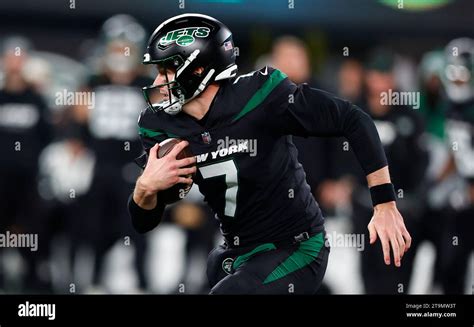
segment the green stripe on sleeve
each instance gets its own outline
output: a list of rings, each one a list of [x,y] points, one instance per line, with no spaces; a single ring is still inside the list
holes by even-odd
[[[287,76],[279,70],[274,70],[270,76],[267,80],[258,90],[247,103],[241,111],[234,117],[232,121],[234,122],[238,120],[253,110],[260,105],[273,90],[276,86],[280,84]]]
[[[153,130],[142,127],[140,127],[139,130],[139,134],[145,137],[149,137],[151,138],[162,135],[169,137],[177,138],[178,136],[174,134],[168,133],[164,131],[160,130]]]

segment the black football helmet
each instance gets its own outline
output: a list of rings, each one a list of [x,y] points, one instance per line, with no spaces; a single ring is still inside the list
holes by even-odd
[[[166,83],[158,85],[144,87],[143,92],[146,99],[151,108],[156,111],[164,110],[166,113],[174,115],[182,111],[182,105],[188,102],[203,92],[210,83],[234,77],[237,73],[237,66],[235,62],[235,55],[232,34],[226,26],[217,20],[209,16],[198,14],[183,14],[167,20],[160,25],[153,33],[148,42],[147,51],[144,56],[143,64],[156,64],[158,67],[175,71],[174,80],[169,81],[166,73]],[[203,69],[196,71],[199,66]],[[167,91],[162,91],[165,86]]]

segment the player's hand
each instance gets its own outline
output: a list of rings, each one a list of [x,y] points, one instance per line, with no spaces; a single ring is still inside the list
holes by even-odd
[[[370,244],[373,244],[379,236],[381,242],[384,258],[386,265],[390,265],[390,247],[392,248],[395,266],[400,267],[401,265],[401,259],[406,251],[410,248],[412,240],[410,235],[405,226],[403,218],[398,210],[394,201],[376,205],[374,209],[374,214],[368,226],[368,228],[370,235]]]
[[[158,143],[150,149],[147,164],[137,183],[147,194],[156,194],[157,192],[165,190],[179,183],[190,184],[193,182],[191,178],[182,177],[196,172],[196,166],[185,167],[196,163],[196,157],[190,157],[182,159],[176,159],[176,156],[188,145],[188,141],[183,141],[174,146],[173,148],[168,154],[161,158],[158,158],[158,153],[159,145]]]

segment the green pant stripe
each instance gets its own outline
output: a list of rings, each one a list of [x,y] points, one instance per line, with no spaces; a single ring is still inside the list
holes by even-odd
[[[301,242],[297,250],[294,252],[283,262],[272,271],[263,282],[265,284],[273,282],[286,276],[293,272],[302,268],[308,265],[316,259],[321,249],[324,245],[324,237],[323,232],[318,234],[305,241]]]
[[[254,255],[260,252],[265,252],[267,251],[276,249],[276,246],[272,243],[265,243],[258,246],[251,251],[243,255],[237,257],[234,262],[233,265],[233,269],[236,269]]]

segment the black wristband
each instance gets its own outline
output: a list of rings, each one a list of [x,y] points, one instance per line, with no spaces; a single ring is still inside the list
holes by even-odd
[[[379,204],[394,201],[396,201],[396,195],[394,187],[395,186],[391,183],[385,183],[387,184],[383,184],[371,187],[370,190],[372,201],[374,207]]]

